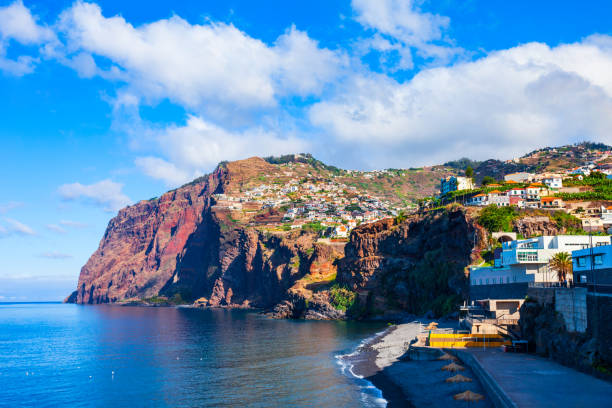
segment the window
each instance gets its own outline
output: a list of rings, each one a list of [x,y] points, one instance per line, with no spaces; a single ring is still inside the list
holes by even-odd
[[[578,257],[577,259],[577,263],[579,267],[584,267],[586,264],[586,258],[584,257]]]
[[[603,256],[601,255],[595,255],[594,258],[594,265],[602,265],[603,263]]]
[[[538,260],[537,252],[533,251],[528,251],[530,252],[518,252],[518,261],[529,262],[533,262]]]
[[[480,280],[480,285],[484,284],[483,283],[483,281],[481,278]]]
[[[506,277],[506,283],[510,283],[510,277]]]
[[[488,277],[486,280],[486,284],[489,284],[489,280]]]
[[[492,284],[495,284],[496,283],[496,279],[494,278],[492,278]]]
[[[516,282],[517,280],[517,278],[515,274],[513,277],[513,281]]]

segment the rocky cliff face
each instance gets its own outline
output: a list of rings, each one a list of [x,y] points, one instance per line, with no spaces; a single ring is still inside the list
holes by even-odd
[[[121,210],[117,216],[111,220],[97,250],[90,258],[81,271],[76,292],[72,296],[75,303],[107,303],[135,297],[143,298],[156,295],[172,276],[187,242],[202,220],[204,209],[209,207],[210,193],[219,187],[220,174],[216,173],[206,180],[165,194],[160,198],[139,203]]]
[[[465,267],[479,255],[473,252],[475,243],[484,242],[479,229],[462,209],[453,208],[426,216],[415,216],[403,221],[388,219],[354,228],[349,244],[320,239],[312,229],[284,230],[280,221],[282,214],[254,200],[236,201],[263,183],[283,184],[283,180],[311,176],[315,170],[302,163],[292,168],[301,171],[300,176],[288,175],[289,167],[280,168],[257,157],[246,160],[222,164],[211,174],[154,199],[137,203],[122,210],[110,222],[97,250],[82,269],[76,291],[65,301],[89,304],[135,302],[157,303],[161,298],[213,307],[257,307],[273,310],[273,316],[314,319],[364,317],[393,311],[419,313],[431,310],[436,314],[448,313],[461,299],[466,289]]]
[[[438,316],[455,310],[455,306],[464,298],[467,288],[466,267],[477,258],[479,246],[485,242],[484,233],[462,209],[456,208],[421,217],[416,216],[399,223],[392,218],[359,227],[353,231],[345,250],[345,257],[340,262],[337,280],[357,293],[360,306],[355,311],[372,313],[396,310],[419,314],[431,311]]]
[[[530,237],[546,235],[556,235],[564,232],[564,230],[559,228],[557,224],[548,217],[544,216],[528,216],[520,218],[513,221],[513,230],[525,237]]]
[[[334,252],[325,245],[314,245],[315,235],[301,230],[281,233],[263,232],[236,220],[226,206],[219,205],[215,197],[238,189],[245,180],[274,170],[273,166],[261,159],[253,158],[221,165],[214,173],[153,200],[143,201],[122,210],[110,222],[97,250],[81,270],[77,290],[66,301],[78,303],[107,303],[146,299],[161,295],[169,297],[180,295],[179,299],[187,301],[198,300],[197,304],[205,306],[255,307],[270,307],[287,297],[287,290],[306,274],[325,274],[333,267],[327,257]]]

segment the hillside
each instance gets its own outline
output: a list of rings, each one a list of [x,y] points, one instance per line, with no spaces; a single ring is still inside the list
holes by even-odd
[[[221,163],[214,172],[154,199],[143,201],[123,209],[110,222],[98,249],[82,269],[77,289],[68,300],[79,303],[98,303],[136,301],[157,302],[160,295],[180,302],[197,300],[207,305],[250,306],[268,307],[279,300],[289,288],[312,267],[317,271],[329,256],[339,256],[322,248],[316,251],[314,243],[324,232],[328,235],[335,225],[347,224],[346,218],[358,219],[362,222],[383,218],[412,205],[412,201],[432,192],[439,176],[446,172],[429,169],[371,172],[346,171],[327,166],[305,154],[277,159],[252,158],[238,161]],[[343,243],[339,241],[336,253],[342,254]],[[430,186],[420,190],[419,185]]]
[[[555,147],[547,147],[533,151],[521,157],[503,161],[494,159],[483,161],[475,161],[465,158],[445,163],[446,167],[459,171],[463,171],[469,166],[473,167],[476,181],[480,183],[485,176],[489,176],[499,180],[505,175],[516,172],[553,172],[570,169],[590,163],[605,164],[612,164],[612,156],[605,153],[612,150],[612,146],[600,143],[584,143]]]
[[[457,165],[414,169],[391,169],[367,172],[345,170],[326,165],[306,154],[263,159],[255,157],[233,162],[223,162],[211,173],[163,195],[122,209],[110,222],[97,250],[82,268],[76,290],[66,301],[80,303],[190,304],[217,307],[257,307],[273,310],[276,317],[343,318],[398,311],[446,313],[465,293],[464,268],[479,255],[473,239],[465,240],[483,229],[478,225],[479,209],[460,210],[451,208],[428,216],[410,213],[415,201],[435,193],[440,177],[458,172]],[[513,229],[526,236],[561,227],[565,219],[540,220],[532,217],[524,221],[508,220]],[[572,148],[564,165],[586,160],[609,160],[588,149],[579,154]],[[558,154],[559,150],[546,149],[524,156],[535,163]],[[479,168],[509,169],[489,161],[477,164]],[[421,271],[430,269],[433,286],[419,278]],[[441,254],[452,254],[453,258],[436,259]],[[536,164],[515,163],[511,165],[531,166]],[[575,229],[579,225],[562,226]]]

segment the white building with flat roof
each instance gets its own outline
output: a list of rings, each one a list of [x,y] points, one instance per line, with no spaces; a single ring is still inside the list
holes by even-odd
[[[507,242],[503,243],[499,262],[495,262],[499,267],[494,266],[488,267],[472,267],[470,273],[470,285],[485,285],[532,282],[558,282],[557,273],[548,267],[549,260],[557,253],[562,252],[573,253],[571,252],[587,248],[591,245],[596,246],[607,245],[611,243],[611,236],[563,235],[545,236]]]
[[[533,179],[534,175],[530,173],[524,172],[516,172],[518,173],[513,173],[505,175],[504,178],[505,181],[512,181],[520,183],[524,183],[529,182]]]

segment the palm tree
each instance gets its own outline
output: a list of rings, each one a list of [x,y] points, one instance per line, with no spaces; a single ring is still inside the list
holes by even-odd
[[[570,254],[566,252],[559,252],[554,255],[549,261],[549,265],[553,270],[557,271],[557,275],[559,282],[565,282],[568,276],[572,274],[572,259]]]

